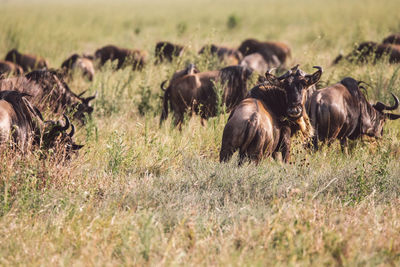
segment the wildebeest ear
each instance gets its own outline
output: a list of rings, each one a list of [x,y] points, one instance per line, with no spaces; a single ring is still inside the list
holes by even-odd
[[[280,86],[280,82],[278,78],[270,72],[272,72],[272,68],[271,70],[269,70],[265,73],[265,77],[266,81],[272,85],[276,86]]]
[[[316,72],[310,75],[306,75],[305,77],[307,80],[307,85],[310,86],[316,83],[320,80],[322,73],[323,72],[322,67],[316,66],[312,67],[317,69],[317,71]]]
[[[385,113],[385,116],[390,120],[396,120],[400,118],[400,115],[396,114],[389,113]]]

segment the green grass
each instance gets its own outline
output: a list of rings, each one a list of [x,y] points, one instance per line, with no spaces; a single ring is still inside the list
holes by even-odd
[[[324,68],[321,85],[334,84],[347,75],[369,83],[368,96],[371,101],[392,101],[390,91],[400,95],[399,66],[381,62],[362,66],[342,63],[335,67],[329,66],[340,51],[347,53],[358,43],[367,40],[379,41],[389,34],[400,31],[398,0],[374,1],[261,0],[247,1],[123,1],[55,2],[1,1],[0,16],[0,57],[12,48],[46,57],[52,67],[58,67],[64,59],[74,52],[92,53],[102,45],[111,44],[148,50],[153,63],[156,41],[166,40],[186,45],[189,49],[174,64],[148,65],[140,72],[132,72],[128,69],[113,72],[110,65],[97,72],[92,84],[76,76],[69,86],[77,93],[89,89],[88,95],[98,90],[94,115],[86,126],[77,129],[77,140],[85,145],[79,156],[68,164],[60,165],[52,158],[40,159],[40,152],[24,156],[5,151],[0,153],[0,265],[232,265],[236,266],[249,265],[363,265],[398,265],[400,261],[400,123],[395,121],[386,122],[384,138],[376,142],[359,141],[351,144],[350,155],[343,155],[337,143],[313,153],[305,151],[300,137],[295,137],[290,165],[267,159],[257,166],[251,164],[237,168],[237,155],[228,163],[219,165],[218,158],[223,128],[228,117],[224,112],[201,126],[199,117],[187,118],[181,132],[173,128],[171,116],[160,128],[161,98],[160,83],[191,60],[203,71],[221,66],[211,57],[199,57],[196,53],[205,43],[213,43],[236,47],[246,38],[284,41],[292,47],[291,65],[299,64],[308,72],[317,64]]]

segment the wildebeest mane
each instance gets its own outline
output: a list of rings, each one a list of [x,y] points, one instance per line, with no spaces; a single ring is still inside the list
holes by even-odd
[[[282,89],[278,87],[271,85],[267,83],[263,83],[254,87],[248,92],[247,97],[249,98],[253,98],[261,100],[278,118],[282,118],[286,116],[287,101],[286,98],[286,92]]]
[[[79,97],[73,93],[67,84],[64,80],[61,73],[55,70],[37,70],[29,73],[25,76],[27,79],[36,82],[42,88],[41,97],[46,96],[50,98],[52,103],[51,108],[54,112],[58,113],[63,111],[66,106],[71,106],[76,103]]]
[[[240,101],[244,99],[247,93],[247,78],[250,74],[251,70],[245,67],[239,66],[230,66],[220,70],[220,79],[221,83],[224,87],[223,101],[229,110],[240,103]]]
[[[358,81],[350,77],[346,77],[340,81],[341,85],[342,83],[350,93],[351,95],[357,99],[361,99],[362,94],[363,95],[359,88],[358,83]]]

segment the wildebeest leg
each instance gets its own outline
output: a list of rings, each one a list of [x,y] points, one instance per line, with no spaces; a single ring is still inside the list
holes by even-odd
[[[239,152],[238,166],[240,166],[244,163],[246,159],[248,159],[247,155],[245,155],[247,154],[243,152]]]
[[[179,128],[179,130],[181,130],[183,121],[184,120],[184,116],[183,113],[177,112],[175,112],[174,115],[174,124],[175,128],[177,125]]]
[[[319,142],[318,137],[318,130],[316,129],[314,136],[312,138],[313,147],[314,151],[317,151],[319,149],[318,144],[318,140]]]
[[[346,137],[342,137],[344,138],[340,139],[340,143],[341,149],[344,154],[348,155],[347,139]]]
[[[287,163],[289,161],[290,157],[290,150],[291,142],[290,138],[291,132],[290,127],[286,127],[288,126],[281,128],[281,133],[280,140],[278,146],[279,150],[282,152],[282,156],[283,162]]]
[[[205,118],[201,117],[201,124],[204,128],[205,124],[204,119]]]

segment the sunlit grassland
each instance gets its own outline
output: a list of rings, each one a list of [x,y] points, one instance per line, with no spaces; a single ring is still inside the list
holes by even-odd
[[[90,83],[76,76],[69,86],[76,92],[98,93],[93,116],[85,126],[78,129],[77,140],[85,146],[77,158],[64,165],[57,164],[52,158],[40,159],[40,152],[21,156],[5,151],[0,156],[0,265],[7,265],[200,265],[398,265],[400,261],[400,165],[400,122],[387,121],[383,138],[377,142],[363,141],[352,143],[349,155],[342,154],[336,143],[315,153],[305,150],[301,137],[294,137],[291,163],[286,165],[268,158],[257,166],[251,164],[238,168],[235,156],[230,163],[220,164],[218,158],[223,128],[229,114],[222,114],[201,126],[199,117],[187,118],[181,132],[173,128],[171,117],[159,128],[161,101],[160,83],[189,61],[194,62],[203,70],[221,67],[213,58],[203,58],[196,55],[201,46],[210,42],[236,47],[246,38],[284,41],[292,47],[291,65],[299,63],[304,70],[311,72],[314,64],[325,68],[320,86],[336,83],[348,75],[369,83],[368,98],[392,103],[390,92],[400,94],[399,65],[390,65],[384,62],[362,66],[345,63],[332,67],[331,62],[341,51],[347,53],[358,43],[367,40],[379,41],[389,34],[400,31],[400,18],[397,1],[319,1],[315,0],[295,1],[120,1],[108,2],[0,1],[0,57],[15,46],[21,51],[44,56],[55,69],[73,52],[91,53],[105,44],[115,44],[123,47],[144,49],[149,52],[150,62],[141,72],[132,72],[128,69],[113,72],[110,65],[96,72],[94,81]],[[154,44],[161,39],[187,45],[185,56],[172,64],[152,65]],[[231,16],[238,24],[231,29],[226,24]]]

